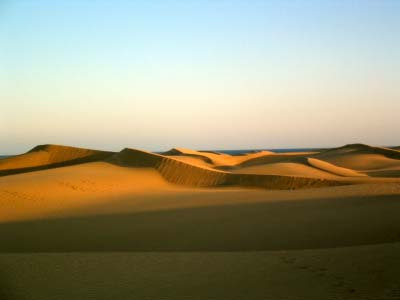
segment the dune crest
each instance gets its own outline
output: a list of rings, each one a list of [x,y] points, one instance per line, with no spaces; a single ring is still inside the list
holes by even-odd
[[[334,186],[347,184],[338,181],[319,178],[312,178],[296,176],[267,175],[231,173],[182,162],[173,158],[145,151],[126,148],[112,157],[109,161],[120,165],[134,167],[148,167],[155,168],[168,181],[177,184],[202,187],[219,186],[228,186],[233,185],[274,189],[294,189],[327,186]]]
[[[102,160],[113,154],[113,152],[101,151],[75,147],[48,144],[46,145],[38,145],[24,154],[13,156],[0,160],[0,176],[14,174],[31,171],[40,170],[48,168],[65,166],[75,164],[93,161]]]
[[[394,149],[382,147],[377,147],[364,144],[349,144],[344,146],[336,148],[329,149],[321,152],[319,156],[325,156],[342,155],[351,153],[354,154],[356,153],[361,154],[380,154],[386,157],[396,159],[400,159],[400,151]]]
[[[346,177],[364,177],[368,175],[361,173],[360,173],[353,170],[337,166],[328,162],[324,161],[314,158],[307,158],[307,162],[312,166],[314,167],[333,174]]]
[[[313,157],[328,162],[337,166],[358,171],[373,171],[368,173],[369,176],[375,176],[374,172],[380,173],[381,170],[390,168],[395,171],[400,171],[400,151],[387,148],[370,146],[363,144],[352,144],[341,147],[325,150]]]

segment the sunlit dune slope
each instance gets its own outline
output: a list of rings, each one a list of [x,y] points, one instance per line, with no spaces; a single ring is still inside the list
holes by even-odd
[[[194,186],[216,186],[233,185],[253,187],[258,187],[274,189],[292,189],[339,185],[346,184],[338,181],[321,178],[310,178],[298,176],[265,175],[251,174],[241,174],[225,172],[187,163],[174,159],[174,158],[134,149],[125,149],[110,158],[110,162],[122,165],[134,167],[152,167],[158,170],[165,179],[173,183]]]
[[[338,166],[350,169],[359,170],[357,171],[379,169],[393,167],[400,167],[400,151],[386,148],[374,147],[362,144],[351,144],[345,146],[324,151],[315,156],[317,158],[329,162]]]
[[[269,163],[279,171],[289,172],[290,167],[302,176],[290,176],[227,172],[175,159],[173,155],[162,155],[134,149],[126,149],[108,156],[102,161],[92,162],[0,177],[0,235],[2,239],[0,250],[5,251],[240,251],[319,248],[362,245],[398,241],[400,226],[398,217],[400,188],[399,181],[366,177],[335,176],[330,168],[343,170],[325,162],[310,159],[311,153],[283,154],[266,154],[253,159],[264,164],[247,166],[242,169],[267,167],[266,159],[270,156],[294,160]],[[328,172],[306,165],[307,160],[321,164]],[[240,172],[240,164],[236,166]]]
[[[351,169],[364,173],[372,177],[400,177],[400,151],[387,148],[378,147],[374,147],[362,144],[352,144],[341,147],[324,151],[314,157],[344,168]]]
[[[177,157],[191,157],[195,157],[201,159],[205,162],[214,167],[225,166],[233,166],[241,163],[244,161],[254,158],[267,155],[273,154],[273,152],[267,151],[261,151],[246,153],[239,155],[232,155],[211,151],[199,151],[183,148],[174,148],[166,152],[162,155]]]
[[[244,160],[239,164],[236,166],[241,168],[260,165],[276,163],[287,162],[302,163],[304,164],[307,157],[309,157],[315,154],[317,152],[295,152],[291,153],[277,153],[270,155],[264,155],[257,157],[249,157],[249,159]]]
[[[230,171],[234,173],[251,174],[271,174],[289,176],[298,176],[318,178],[334,179],[338,179],[338,177],[331,173],[326,171],[315,168],[311,166],[308,166],[302,163],[294,162],[277,162],[275,163],[269,163],[239,168],[230,169]]]
[[[328,162],[324,161],[314,158],[307,158],[307,162],[312,166],[327,172],[341,176],[350,177],[363,177],[368,175],[363,174],[350,169],[345,168],[336,166]]]
[[[0,214],[2,221],[0,225],[0,251],[54,251],[58,252],[75,251],[249,251],[338,247],[399,241],[400,220],[398,216],[400,205],[398,198],[400,192],[398,184],[366,185],[354,185],[294,191],[270,191],[258,189],[194,189],[180,188],[167,182],[154,170],[148,168],[134,169],[96,162],[79,165],[5,177],[1,179],[0,190],[8,192],[2,195]]]
[[[24,154],[9,157],[0,160],[0,176],[44,169],[53,167],[57,167],[93,161],[102,160],[113,154],[113,152],[95,150],[73,147],[57,145],[39,145]]]
[[[139,150],[127,149],[114,153],[60,146],[38,146],[27,154],[0,160],[1,172],[20,172],[0,177],[0,299],[62,299],[89,298],[109,299],[117,296],[128,299],[132,295],[157,298],[167,295],[176,300],[191,298],[262,299],[267,295],[272,299],[324,299],[327,295],[333,299],[395,299],[398,294],[398,251],[400,239],[400,178],[373,178],[399,174],[397,153],[362,145],[319,152],[287,153],[258,152],[232,155],[182,149],[159,154]],[[360,170],[341,165],[336,162],[359,164]],[[52,278],[52,284],[47,284],[43,278]],[[87,290],[88,282],[97,288]],[[311,289],[310,282],[317,283]]]
[[[126,194],[133,198],[142,197],[146,194],[168,190],[173,190],[179,187],[168,183],[154,168],[127,168],[104,162],[91,162],[76,165],[50,169],[9,176],[0,177],[0,222],[22,219],[41,218],[51,215],[55,216],[77,209],[85,211],[108,201],[116,200]]]

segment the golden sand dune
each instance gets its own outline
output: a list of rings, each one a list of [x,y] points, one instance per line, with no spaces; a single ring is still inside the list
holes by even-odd
[[[266,155],[258,157],[256,157],[244,160],[237,166],[241,167],[245,167],[254,166],[273,163],[289,162],[302,163],[304,164],[306,158],[315,154],[319,152],[292,152],[290,153],[276,153],[272,155]]]
[[[57,167],[99,160],[103,160],[113,154],[112,152],[102,151],[73,147],[57,145],[39,145],[24,154],[5,158],[0,160],[0,176],[3,175],[14,174],[29,171],[39,170],[53,167]]]
[[[152,167],[158,170],[163,177],[170,182],[183,185],[196,186],[219,186],[234,185],[252,187],[258,187],[274,189],[295,189],[309,187],[332,186],[346,184],[334,180],[330,180],[322,178],[312,178],[297,176],[266,175],[252,174],[242,174],[220,171],[198,165],[186,163],[169,156],[165,156],[139,150],[129,149],[125,149],[115,155],[109,160],[120,165],[125,165],[133,167]]]
[[[233,155],[214,153],[205,153],[188,149],[176,148],[164,153],[166,155],[171,156],[176,159],[185,162],[203,167],[213,168],[224,171],[233,173],[244,174],[273,175],[289,176],[308,177],[330,179],[337,179],[337,173],[327,170],[323,170],[307,163],[307,157],[316,153],[314,152],[276,153],[269,151],[259,151],[237,155]]]
[[[85,183],[73,182],[80,190],[65,186],[57,187],[47,195],[42,194],[40,199],[32,199],[32,195],[37,195],[32,187],[23,190],[19,189],[24,178],[20,178],[19,183],[7,188],[15,192],[22,192],[31,199],[10,198],[2,203],[3,224],[0,224],[1,252],[34,252],[53,251],[57,252],[80,251],[252,251],[325,248],[394,242],[399,241],[400,221],[398,217],[400,188],[397,184],[387,184],[378,189],[373,185],[365,185],[359,193],[350,186],[306,190],[296,193],[292,191],[238,190],[172,190],[157,183],[153,187],[140,190],[127,188],[124,193],[103,187],[103,191],[83,190]],[[39,183],[52,190],[56,184],[49,178]],[[102,187],[101,181],[95,180],[95,185]],[[135,178],[141,179],[138,173]]]
[[[214,167],[227,166],[233,166],[241,163],[247,160],[254,158],[269,155],[274,153],[270,151],[259,151],[237,155],[231,155],[223,153],[212,151],[199,151],[183,148],[174,148],[162,154],[169,156],[177,156],[181,157],[184,156],[195,157],[199,158],[203,160],[207,163]]]
[[[282,154],[276,154],[267,152],[242,154],[229,171],[216,170],[213,164],[206,163],[202,165],[197,158],[191,155],[197,151],[184,150],[177,155],[170,152],[167,156],[139,150],[127,149],[114,153],[60,146],[39,146],[26,154],[0,160],[4,172],[13,171],[17,165],[19,173],[25,170],[30,172],[0,177],[0,222],[6,222],[36,219],[106,214],[139,213],[150,211],[178,210],[184,208],[197,209],[204,206],[242,205],[280,199],[285,200],[297,199],[301,201],[308,199],[351,198],[364,197],[366,201],[375,203],[373,199],[393,199],[398,197],[400,179],[363,177],[356,171],[335,166],[316,157],[326,156],[332,159],[336,156],[342,156],[350,149],[336,149],[318,154],[314,152]],[[283,191],[284,196],[273,190],[289,190],[309,188],[309,190]],[[262,213],[258,222],[263,223],[268,214]],[[223,154],[207,152],[206,156],[215,157]],[[237,157],[224,154],[227,160],[233,161]],[[44,170],[32,170],[31,165],[38,166]],[[181,161],[182,157],[188,157],[189,161]],[[93,156],[100,161],[92,162]],[[244,187],[262,188],[251,190]],[[342,204],[338,199],[338,210]],[[258,218],[254,210],[254,219]],[[230,217],[221,215],[222,219]]]
[[[121,167],[105,162],[93,162],[75,165],[4,177],[0,177],[0,222],[22,219],[41,218],[51,215],[55,216],[77,209],[84,210],[88,207],[99,205],[104,202],[128,194],[132,196],[144,194],[155,191],[174,190],[174,186],[164,180],[157,171],[152,168],[144,168],[138,169]]]
[[[397,150],[393,148],[377,147],[364,144],[349,144],[344,146],[336,148],[326,150],[321,152],[323,154],[337,154],[353,152],[362,153],[370,153],[381,154],[387,157],[398,159],[400,159],[400,151]]]
[[[347,145],[343,147],[327,150],[322,152],[315,156],[317,158],[345,168],[352,169],[360,171],[386,168],[391,167],[400,167],[400,151],[380,147],[376,147],[360,144],[353,144],[351,145]]]
[[[184,148],[174,148],[161,154],[168,156],[185,157],[192,157],[205,162],[209,164],[214,164],[213,160],[210,158],[220,154],[215,152],[211,153],[205,153],[198,151],[193,150]]]
[[[336,175],[348,177],[360,177],[367,176],[366,174],[360,173],[353,170],[341,167],[336,166],[328,162],[324,161],[314,158],[307,158],[307,162],[312,166],[319,169],[323,170]]]
[[[95,162],[4,177],[0,179],[0,220],[0,235],[2,239],[0,250],[5,251],[187,251],[237,251],[318,248],[361,245],[397,241],[400,225],[398,216],[400,188],[398,183],[351,185],[292,191],[277,191],[261,189],[225,188],[191,188],[173,184],[164,179],[160,171],[150,167],[156,159],[161,159],[161,168],[172,168],[172,176],[176,176],[175,163],[158,155],[149,156],[144,152],[126,149],[119,158],[120,165],[103,162]]]
[[[318,178],[333,179],[339,179],[335,175],[329,172],[312,167],[302,163],[296,162],[277,162],[275,163],[269,163],[232,169],[229,170],[235,173],[250,174],[271,174],[289,176],[298,176]]]
[[[280,153],[261,152],[233,155],[182,149],[159,154],[139,150],[127,149],[114,153],[60,146],[40,146],[25,154],[0,160],[0,283],[0,299],[115,299],[146,298],[178,300],[187,299],[260,299],[282,300],[318,299],[395,299],[398,295],[400,224],[400,179],[398,173],[399,160],[394,152],[366,146],[349,146],[320,152]],[[50,284],[42,278],[52,278]],[[364,173],[371,176],[358,176]]]

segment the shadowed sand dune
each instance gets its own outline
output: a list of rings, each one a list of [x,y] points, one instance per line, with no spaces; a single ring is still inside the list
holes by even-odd
[[[13,222],[0,225],[0,235],[2,239],[0,251],[7,252],[57,252],[80,251],[250,251],[296,249],[326,248],[400,241],[400,220],[398,216],[400,205],[398,195],[384,195],[369,197],[349,197],[341,199],[330,198],[298,201],[273,201],[256,203],[227,205],[209,204],[202,207],[192,207],[133,213],[122,213],[106,215],[36,220],[24,222]],[[187,195],[176,195],[183,201]]]
[[[103,160],[113,154],[113,152],[95,150],[73,147],[57,145],[39,145],[24,154],[8,157],[0,160],[0,176],[15,174],[45,169],[65,166],[93,161]]]
[[[397,256],[400,251],[400,243],[385,244],[340,248],[280,251],[220,252],[133,252],[45,253],[16,253],[0,254],[0,294],[4,300],[50,299],[58,300],[85,299],[107,300],[112,299],[136,299],[199,300],[203,299],[218,300],[260,299],[265,300],[293,300],[310,299],[315,300],[328,299],[391,300],[398,299],[400,292],[400,284],[398,280],[400,273],[400,261]]]

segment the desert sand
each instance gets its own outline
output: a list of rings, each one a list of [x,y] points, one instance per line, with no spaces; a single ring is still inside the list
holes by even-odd
[[[400,151],[395,148],[376,147],[360,144],[350,144],[342,147],[309,152],[281,153],[261,151],[237,155],[177,148],[160,154],[129,148],[113,152],[54,145],[40,145],[23,154],[0,159],[0,299],[279,299],[400,299]]]

